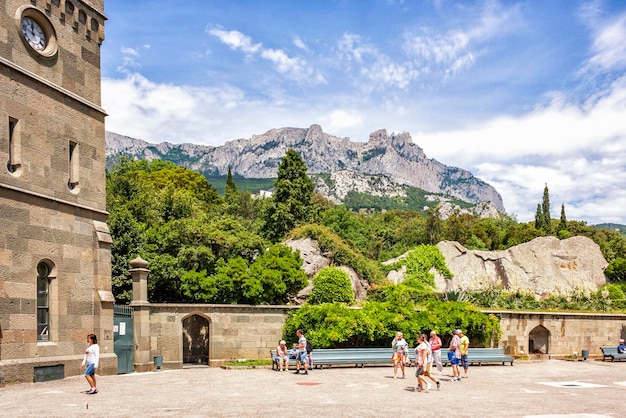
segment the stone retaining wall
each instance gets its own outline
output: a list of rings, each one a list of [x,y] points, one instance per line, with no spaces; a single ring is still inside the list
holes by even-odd
[[[298,307],[282,306],[271,306],[176,304],[149,304],[149,352],[144,355],[141,367],[136,367],[137,371],[153,370],[152,359],[157,355],[163,356],[163,368],[181,368],[183,364],[183,320],[192,315],[201,316],[209,322],[209,366],[217,366],[234,359],[268,358],[269,350],[275,348],[282,335],[282,327],[289,311]],[[583,350],[588,350],[591,357],[601,357],[600,345],[617,345],[617,341],[626,331],[626,315],[616,314],[541,313],[529,312],[485,311],[499,316],[503,333],[497,345],[503,348],[508,355],[521,356],[541,351],[551,357],[562,357],[576,353],[580,356]],[[140,326],[135,315],[135,331]]]

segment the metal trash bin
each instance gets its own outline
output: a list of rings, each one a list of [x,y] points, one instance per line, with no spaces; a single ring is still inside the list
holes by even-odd
[[[582,355],[583,361],[586,361],[589,356],[589,350],[582,350]]]
[[[163,358],[160,354],[159,356],[154,356],[154,365],[156,369],[155,371],[162,371],[161,368],[161,367],[163,364]]]

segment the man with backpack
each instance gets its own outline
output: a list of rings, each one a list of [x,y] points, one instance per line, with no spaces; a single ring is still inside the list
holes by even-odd
[[[311,370],[313,367],[313,361],[312,354],[313,348],[312,344],[308,338],[306,341],[306,347],[307,357],[306,357],[308,369]]]
[[[307,341],[301,329],[297,329],[298,343],[298,350],[299,348],[298,356],[296,360],[296,370],[295,374],[300,374],[300,367],[302,363],[304,370],[304,375],[308,375],[307,352]]]

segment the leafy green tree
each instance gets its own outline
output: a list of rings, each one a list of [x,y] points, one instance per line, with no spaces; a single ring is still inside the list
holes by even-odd
[[[428,238],[428,243],[433,245],[438,243],[443,237],[443,222],[441,218],[440,211],[440,206],[436,205],[435,207],[428,210],[428,214],[425,226],[425,231]]]
[[[129,271],[129,261],[134,258],[143,251],[144,243],[140,225],[127,208],[122,208],[112,211],[107,220],[112,239],[111,254],[112,259],[111,264],[112,286],[112,291],[116,298],[116,302],[121,304],[130,303],[132,296],[132,277]]]
[[[216,303],[224,303],[231,304],[242,303],[246,300],[243,287],[246,282],[251,279],[251,273],[247,261],[241,257],[230,258],[226,263],[221,259],[218,264],[212,285],[215,293],[214,297],[207,300]]]
[[[605,269],[605,275],[610,282],[626,282],[626,259],[622,258],[617,258],[612,260]]]
[[[264,216],[265,224],[263,230],[267,237],[274,242],[280,240],[290,230],[307,220],[310,216],[311,202],[314,186],[311,180],[307,175],[307,167],[300,155],[294,149],[288,149],[279,166],[273,196],[271,200],[271,204],[267,206]]]
[[[406,263],[405,285],[415,288],[424,293],[432,293],[435,288],[434,275],[431,271],[433,268],[448,280],[454,277],[445,264],[445,259],[440,251],[436,246],[428,245],[420,245],[407,254]]]
[[[268,250],[257,258],[250,267],[250,276],[242,285],[244,302],[256,305],[265,304],[279,305],[288,303],[293,300],[299,291],[307,285],[308,281],[305,272],[301,269],[302,261],[298,252],[292,252],[290,248],[284,245],[279,244],[270,246]]]
[[[336,267],[326,267],[318,272],[312,279],[313,284],[313,288],[306,301],[313,304],[341,302],[351,304],[354,300],[354,293],[350,278],[346,272]]]

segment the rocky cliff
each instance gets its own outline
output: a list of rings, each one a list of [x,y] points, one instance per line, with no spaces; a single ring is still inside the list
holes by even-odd
[[[448,280],[437,274],[435,280],[438,291],[455,290],[479,290],[491,285],[500,285],[511,292],[520,289],[531,291],[538,295],[567,293],[575,289],[586,289],[594,291],[607,282],[604,273],[607,263],[598,245],[588,238],[577,236],[562,240],[555,237],[539,237],[529,242],[512,247],[504,251],[488,251],[468,250],[457,242],[443,241],[436,245],[444,256],[448,268],[455,276]],[[397,284],[404,279],[404,271],[393,271],[387,277]],[[391,264],[398,259],[385,262]]]
[[[158,158],[174,162],[208,175],[225,175],[230,166],[234,175],[250,178],[272,178],[276,176],[277,167],[288,148],[295,149],[302,157],[307,165],[309,174],[334,173],[342,172],[339,176],[354,180],[370,182],[372,176],[385,176],[392,184],[412,186],[429,192],[449,195],[470,203],[488,202],[500,212],[505,212],[501,196],[494,188],[462,168],[450,167],[426,156],[421,148],[413,143],[409,133],[388,134],[386,130],[380,130],[372,133],[367,143],[353,142],[348,138],[340,138],[324,133],[318,124],[307,128],[287,128],[273,129],[261,135],[255,135],[251,138],[234,140],[217,147],[188,144],[175,145],[166,143],[156,145],[110,132],[106,133],[106,150],[108,161],[118,155],[123,155],[151,160]]]
[[[446,279],[436,273],[435,279],[438,292],[449,290],[480,290],[490,285],[500,285],[509,292],[520,289],[532,291],[537,297],[549,294],[564,294],[576,289],[585,289],[595,291],[607,282],[603,272],[607,264],[598,245],[588,238],[580,236],[576,236],[562,240],[552,237],[540,237],[529,242],[512,247],[504,251],[486,251],[468,250],[457,242],[442,241],[437,246],[445,257],[447,267],[455,276],[451,279]],[[290,240],[284,243],[294,250],[298,249],[303,260],[303,269],[311,279],[319,270],[331,264],[327,254],[321,252],[317,243],[309,238]],[[368,284],[351,269],[342,265],[350,275],[356,299],[364,299]],[[393,271],[388,274],[388,279],[396,284],[404,280],[404,268],[399,271]],[[300,293],[299,298],[303,300],[313,287],[309,286]],[[407,256],[404,255],[383,264],[393,264]]]

